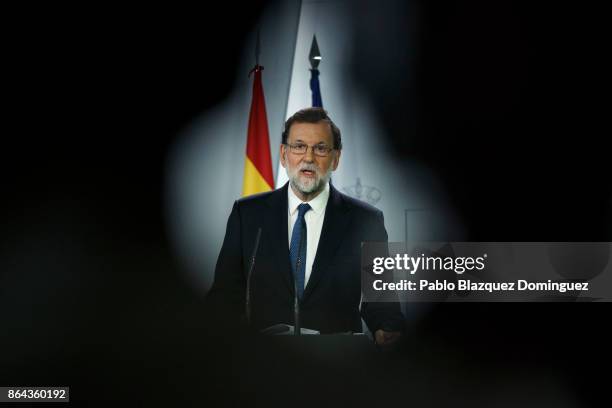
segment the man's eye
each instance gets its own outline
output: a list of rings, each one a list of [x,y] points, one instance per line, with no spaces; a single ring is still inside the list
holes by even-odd
[[[293,146],[297,149],[303,149],[307,146],[304,144],[298,144]]]

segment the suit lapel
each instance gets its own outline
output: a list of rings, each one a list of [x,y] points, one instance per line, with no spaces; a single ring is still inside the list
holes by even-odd
[[[325,272],[343,238],[350,219],[347,209],[343,202],[341,194],[330,184],[330,196],[326,207],[323,225],[321,235],[318,246],[310,277],[306,286],[304,294],[304,299],[310,295]]]
[[[286,285],[292,296],[294,292],[293,277],[290,261],[288,239],[288,182],[268,198],[269,211],[267,213],[267,221],[265,225],[271,225],[271,242],[273,250],[273,255],[277,264],[276,273],[280,274],[282,280]]]

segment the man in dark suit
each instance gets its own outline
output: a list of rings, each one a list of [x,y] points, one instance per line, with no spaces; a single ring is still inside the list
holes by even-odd
[[[281,323],[293,325],[294,321],[294,305],[296,290],[299,303],[301,326],[325,333],[360,332],[362,316],[380,346],[398,340],[403,324],[403,317],[397,303],[361,303],[360,244],[366,241],[388,241],[382,212],[367,204],[338,192],[330,183],[331,173],[338,167],[342,147],[340,131],[322,108],[309,108],[300,111],[287,120],[280,149],[281,161],[288,174],[289,182],[277,190],[244,198],[235,202],[228,223],[225,237],[216,267],[214,283],[208,297],[216,314],[226,322],[244,321],[248,273],[259,230],[261,234],[249,286],[250,306],[249,325],[258,330]]]

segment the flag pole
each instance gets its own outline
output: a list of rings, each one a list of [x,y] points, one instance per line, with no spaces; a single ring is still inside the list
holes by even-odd
[[[260,49],[260,30],[258,27],[257,31],[255,47],[255,64],[254,68],[249,71],[248,77],[250,77],[253,72],[257,72],[258,71],[263,70],[263,67],[259,65]]]
[[[260,30],[258,27],[257,32],[256,40],[255,53],[255,58],[256,66],[259,66],[260,47]]]

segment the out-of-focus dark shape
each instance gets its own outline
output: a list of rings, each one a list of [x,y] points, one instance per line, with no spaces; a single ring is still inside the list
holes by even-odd
[[[450,197],[450,203],[459,213],[468,229],[470,241],[589,241],[612,240],[610,223],[612,188],[609,178],[609,161],[601,130],[608,127],[599,94],[604,43],[600,13],[575,4],[542,4],[510,2],[360,1],[354,7],[355,35],[352,70],[355,84],[359,84],[387,130],[387,140],[398,155],[407,161],[416,160],[430,167],[440,178]]]
[[[185,366],[185,382],[211,361],[194,355],[202,349],[207,330],[202,319],[203,299],[182,277],[167,241],[163,202],[166,151],[178,132],[200,114],[216,105],[231,91],[247,35],[252,31],[266,2],[200,4],[196,9],[169,5],[44,5],[11,11],[10,48],[6,50],[11,87],[4,92],[11,108],[4,125],[0,171],[3,189],[0,217],[0,318],[2,325],[0,367],[0,385],[71,385],[71,402],[80,407],[142,401],[145,393],[157,390],[156,403],[188,405],[202,394],[177,390],[190,387],[176,382],[181,375],[171,369],[191,360],[194,364]],[[200,390],[205,372],[192,388]]]
[[[439,178],[449,197],[449,205],[459,214],[471,241],[612,241],[612,212],[609,151],[605,140],[610,132],[605,94],[600,91],[603,79],[609,76],[602,68],[609,34],[603,33],[605,12],[590,4],[489,1],[426,1],[354,2],[353,83],[360,87],[386,130],[386,141],[404,162],[416,161],[430,168]],[[424,319],[415,333],[433,333],[448,344],[460,345],[463,355],[508,357],[517,362],[535,361],[563,377],[577,397],[593,402],[601,381],[582,374],[590,369],[559,357],[569,349],[588,355],[591,361],[599,361],[607,346],[600,327],[608,314],[604,308],[587,310],[574,304],[539,305],[525,304],[437,305]]]

